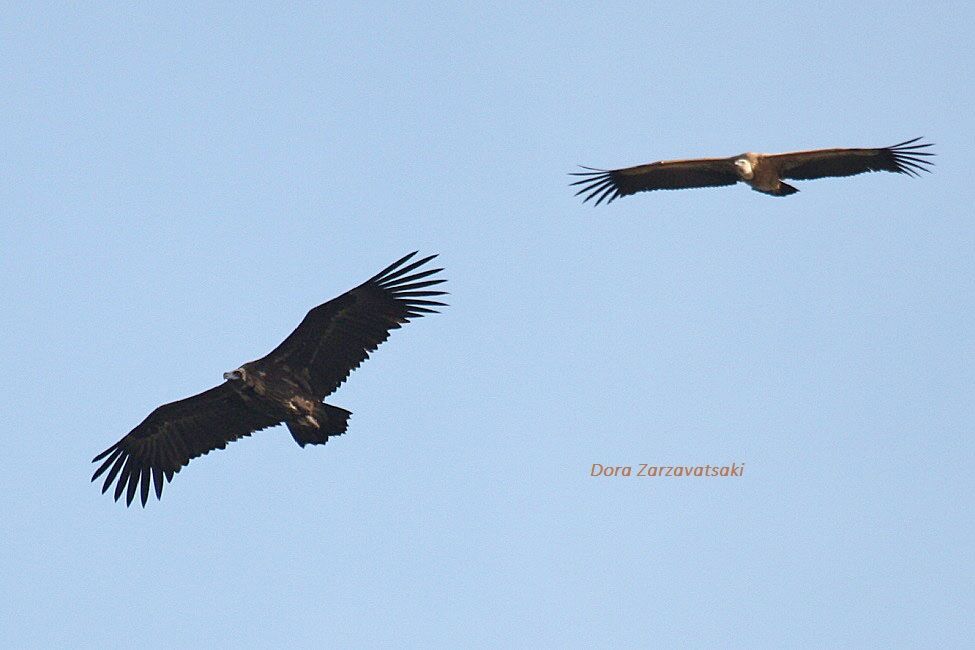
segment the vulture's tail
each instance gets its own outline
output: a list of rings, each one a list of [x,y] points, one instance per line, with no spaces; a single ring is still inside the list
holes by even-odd
[[[317,409],[314,417],[320,423],[318,427],[295,422],[288,422],[287,426],[296,442],[302,447],[308,444],[325,444],[330,436],[340,435],[347,430],[348,422],[351,412],[341,408],[327,404],[321,404]]]
[[[759,190],[770,195],[775,196],[786,196],[794,194],[799,192],[798,189],[786,183],[781,182],[779,187],[774,190]]]

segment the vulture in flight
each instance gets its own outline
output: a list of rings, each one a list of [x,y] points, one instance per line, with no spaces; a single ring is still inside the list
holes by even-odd
[[[160,406],[118,442],[92,460],[100,463],[91,481],[106,473],[102,493],[115,482],[114,495],[116,502],[124,492],[129,506],[138,490],[144,508],[152,486],[160,499],[163,485],[194,458],[225,447],[229,442],[284,422],[298,445],[325,444],[329,438],[346,432],[350,411],[322,402],[389,336],[390,331],[445,304],[429,299],[447,293],[428,289],[446,280],[428,278],[443,269],[416,270],[436,255],[408,263],[415,251],[397,261],[361,285],[309,311],[297,328],[268,355],[223,374],[225,382],[194,396]]]
[[[582,167],[590,171],[571,173],[583,178],[570,184],[582,186],[576,194],[586,194],[583,203],[595,198],[597,206],[605,200],[610,203],[617,198],[643,191],[680,189],[732,185],[740,181],[749,184],[753,190],[775,196],[786,196],[800,191],[791,185],[784,183],[783,179],[806,180],[828,177],[850,176],[866,172],[885,171],[919,176],[919,171],[931,171],[924,166],[933,164],[924,158],[935,154],[919,150],[933,145],[919,142],[920,137],[885,148],[841,148],[801,151],[777,154],[758,154],[749,152],[728,158],[710,158],[660,161],[638,166],[613,170],[604,170]]]

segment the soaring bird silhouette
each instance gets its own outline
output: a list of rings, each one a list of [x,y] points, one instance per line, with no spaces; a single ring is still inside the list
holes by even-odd
[[[351,412],[323,402],[396,328],[445,304],[429,299],[446,293],[428,289],[446,280],[428,278],[443,269],[437,268],[413,272],[437,256],[433,255],[408,264],[416,252],[400,259],[354,289],[310,310],[295,330],[268,355],[223,374],[225,382],[200,394],[158,407],[126,436],[92,460],[100,463],[91,480],[107,473],[102,490],[103,494],[115,481],[115,501],[125,492],[128,506],[139,488],[144,507],[152,484],[159,499],[164,485],[191,460],[252,433],[284,422],[299,445],[320,444],[346,431]]]
[[[920,171],[930,171],[926,166],[933,165],[924,157],[936,155],[919,150],[932,146],[932,143],[918,143],[920,137],[890,147],[869,149],[841,148],[801,151],[777,154],[760,154],[749,152],[727,158],[710,158],[660,161],[644,165],[613,170],[603,170],[585,167],[589,171],[571,173],[584,178],[570,184],[582,186],[575,195],[585,194],[584,203],[595,198],[595,205],[642,191],[681,189],[733,185],[740,181],[749,184],[754,190],[774,196],[785,196],[799,192],[796,188],[783,182],[783,179],[805,180],[829,177],[849,176],[871,171],[887,171],[918,176]]]

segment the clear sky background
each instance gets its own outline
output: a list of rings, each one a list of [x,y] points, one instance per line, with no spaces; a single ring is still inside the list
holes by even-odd
[[[932,646],[970,642],[975,556],[971,513],[975,366],[972,6],[968,3],[634,3],[307,6],[303,5],[7,5],[2,16],[0,119],[0,428],[3,475],[0,634],[10,647],[40,646],[507,645]],[[313,306],[342,293],[413,249],[439,254],[451,294],[446,312],[399,329],[329,401],[354,411],[348,433],[323,447],[300,449],[281,426],[191,462],[149,507],[124,508],[89,482],[92,459],[158,406],[216,385],[224,372],[270,351]],[[576,164],[616,168],[660,159],[845,146],[884,146],[920,135],[935,143],[937,168],[920,179],[884,174],[796,183],[801,193],[781,200],[736,187],[636,195],[593,209],[567,186]],[[722,465],[746,464],[736,479],[592,478],[591,465]]]

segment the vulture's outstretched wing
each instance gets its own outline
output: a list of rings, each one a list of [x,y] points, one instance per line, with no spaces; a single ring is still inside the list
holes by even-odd
[[[338,297],[312,309],[293,332],[273,351],[255,363],[259,366],[289,366],[293,372],[303,372],[315,396],[321,399],[330,394],[388,337],[391,330],[427,313],[437,313],[433,307],[446,305],[428,298],[443,295],[444,291],[431,291],[426,288],[442,283],[444,279],[423,280],[443,269],[437,268],[411,273],[437,255],[432,255],[404,266],[415,255],[415,251],[391,265],[366,282]]]
[[[226,444],[259,430],[278,424],[278,420],[248,408],[237,393],[227,382],[197,395],[158,407],[140,424],[113,446],[94,458],[93,462],[103,461],[92,477],[92,481],[108,471],[102,490],[103,494],[116,479],[115,501],[126,491],[126,504],[130,505],[137,489],[141,486],[141,502],[144,507],[149,495],[151,481],[154,485],[157,498],[161,498],[164,480],[170,481],[175,474],[192,459],[216,449],[223,449]]]
[[[605,200],[610,203],[617,198],[642,191],[682,189],[734,185],[739,179],[731,158],[662,161],[618,170],[602,170],[586,167],[590,171],[570,173],[570,175],[585,177],[570,184],[583,186],[575,195],[586,193],[583,203],[596,197],[596,207]]]
[[[849,176],[867,172],[886,171],[919,176],[920,171],[931,171],[924,165],[930,166],[934,164],[924,158],[935,154],[918,150],[932,146],[932,143],[913,144],[922,139],[920,137],[885,148],[861,149],[828,149],[785,153],[766,156],[766,160],[778,167],[780,177],[784,179],[806,180],[819,178]]]

